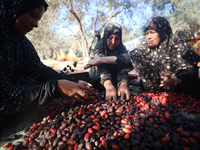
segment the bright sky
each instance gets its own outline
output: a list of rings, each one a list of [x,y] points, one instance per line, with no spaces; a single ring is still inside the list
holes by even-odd
[[[136,26],[137,25],[140,27],[146,24],[146,21],[150,19],[152,17],[153,13],[151,10],[151,7],[150,7],[146,5],[146,8],[139,10],[134,13],[132,18],[124,18],[124,16],[127,16],[123,14],[126,12],[122,12],[122,13],[118,15],[119,16],[115,18],[114,17],[113,22],[120,22],[118,23],[122,22],[120,20],[120,16],[122,19],[122,16],[124,21],[123,24],[126,25],[132,25],[134,30],[135,26],[133,26],[133,22],[136,22]],[[78,25],[71,25],[70,28],[71,30],[64,25],[66,24],[62,24],[57,31],[57,32],[65,35],[66,36],[75,35],[78,30]],[[65,17],[64,14],[65,16],[65,10],[60,10],[60,17],[61,19]],[[141,4],[142,6],[142,1]]]

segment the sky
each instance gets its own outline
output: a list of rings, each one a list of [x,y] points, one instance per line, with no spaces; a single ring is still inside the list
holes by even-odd
[[[123,12],[117,17],[113,19],[113,22],[119,22],[121,16],[122,17],[123,15],[123,20],[124,20],[123,24],[128,25],[132,25],[132,22],[136,22],[137,25],[140,26],[144,25],[148,19],[150,19],[153,14],[153,13],[150,6],[146,5],[146,8],[145,8],[141,10],[135,11],[135,13],[134,13],[132,18],[124,18],[124,16],[127,16],[123,14],[126,12]],[[70,30],[67,28],[66,28],[64,23],[60,25],[58,30],[57,31],[57,32],[62,34],[66,36],[70,36],[75,34],[74,33],[76,34],[77,30],[78,32],[79,26],[77,25],[71,25],[70,28],[72,30]],[[65,16],[65,11],[66,10],[62,9],[60,11],[60,19],[63,19]],[[142,1],[141,4],[142,5],[143,5]],[[142,18],[144,19],[141,19]],[[134,27],[133,28],[134,30]]]

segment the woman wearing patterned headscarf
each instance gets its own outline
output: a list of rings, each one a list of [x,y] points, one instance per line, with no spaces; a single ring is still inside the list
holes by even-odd
[[[194,96],[199,96],[198,91],[199,84],[197,63],[200,61],[200,58],[186,41],[173,36],[171,27],[168,21],[163,17],[155,17],[149,21],[145,29],[145,34],[146,40],[137,48],[132,51],[130,51],[129,55],[120,55],[116,57],[103,57],[105,58],[96,57],[92,62],[88,64],[85,68],[87,68],[96,64],[101,64],[101,62],[108,63],[117,64],[123,64],[122,68],[132,63],[132,65],[139,74],[141,81],[140,83],[143,88],[143,90],[151,92],[170,91],[183,92],[181,93],[190,94]]]
[[[77,83],[67,80],[66,81],[66,77],[62,76],[52,69],[44,65],[40,60],[35,49],[30,41],[25,37],[26,33],[30,32],[34,27],[38,27],[38,22],[41,18],[43,14],[47,9],[48,5],[44,0],[1,0],[0,3],[0,63],[1,61],[0,70],[0,97],[1,95],[0,104],[0,129],[4,121],[15,114],[23,111],[25,107],[41,105],[57,97],[60,93],[67,96],[76,98],[83,97],[88,98],[88,95],[84,91],[91,91],[90,86],[91,86],[88,82],[81,81]],[[88,85],[89,87],[85,87]]]
[[[106,91],[106,100],[112,99],[116,100],[117,99],[117,95],[124,99],[125,95],[128,100],[130,97],[127,84],[128,84],[128,72],[131,69],[121,68],[117,65],[109,65],[101,64],[103,65],[92,67],[90,70],[89,74],[91,81],[92,79],[91,83],[93,83],[93,86],[104,87]],[[109,23],[104,29],[104,33],[103,37],[99,40],[98,41],[95,47],[92,51],[91,55],[94,56],[115,56],[126,53],[128,52],[122,42],[122,29],[120,25],[116,23]],[[116,89],[118,86],[118,92]]]

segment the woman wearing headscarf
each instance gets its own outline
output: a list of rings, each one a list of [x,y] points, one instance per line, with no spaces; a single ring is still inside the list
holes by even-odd
[[[98,64],[104,63],[119,64],[124,64],[120,67],[124,67],[132,65],[139,74],[140,78],[140,85],[144,91],[155,92],[159,92],[166,91],[173,92],[173,91],[182,93],[189,94],[195,97],[199,97],[199,89],[200,85],[198,77],[198,69],[197,64],[200,59],[199,57],[187,42],[187,41],[173,36],[171,27],[168,21],[163,17],[153,17],[148,23],[144,31],[145,33],[145,41],[141,43],[139,47],[129,52],[129,55],[119,55],[116,57],[96,57],[91,63],[87,64],[85,68]]]
[[[113,64],[108,65],[103,64],[101,65],[92,67],[89,72],[89,76],[93,85],[93,86],[104,87],[106,91],[106,100],[112,99],[116,100],[117,99],[117,95],[121,97],[121,98],[125,98],[125,97],[129,100],[130,96],[128,89],[128,72],[131,69],[127,68],[121,68],[117,65],[111,65]],[[116,23],[109,23],[104,29],[104,33],[103,37],[99,40],[98,41],[95,47],[92,51],[91,55],[94,56],[116,56],[122,54],[127,53],[126,47],[123,45],[122,40],[122,29],[120,25]]]
[[[38,22],[41,18],[43,14],[47,9],[48,5],[44,0],[1,0],[0,3],[0,63],[1,61],[0,70],[0,97],[1,95],[0,104],[0,127],[5,120],[17,113],[22,112],[25,108],[30,106],[33,107],[44,104],[57,97],[61,94],[66,96],[78,98],[83,97],[87,99],[88,97],[87,92],[91,91],[91,84],[84,81],[70,81],[65,77],[55,71],[51,68],[44,65],[40,60],[35,49],[30,41],[25,37],[26,33],[30,32],[33,28],[38,27]]]

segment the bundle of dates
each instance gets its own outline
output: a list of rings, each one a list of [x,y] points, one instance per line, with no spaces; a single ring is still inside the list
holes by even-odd
[[[49,150],[93,150],[97,149],[102,150],[153,150],[151,149],[167,150],[171,149],[176,150],[195,150],[200,149],[200,122],[186,117],[184,115],[177,113],[179,108],[188,109],[185,111],[192,109],[196,109],[192,107],[194,106],[199,108],[199,102],[191,97],[182,94],[172,93],[173,94],[163,93],[156,94],[150,93],[143,93],[139,95],[131,95],[131,99],[129,100],[124,99],[115,101],[113,100],[105,101],[105,91],[94,90],[89,100],[79,99],[71,99],[65,97],[53,100],[50,104],[42,109],[43,117],[41,121],[23,130],[27,135],[22,138],[22,141],[14,143],[5,143],[4,148],[10,147],[10,149],[26,149]],[[198,112],[197,110],[192,112]]]

